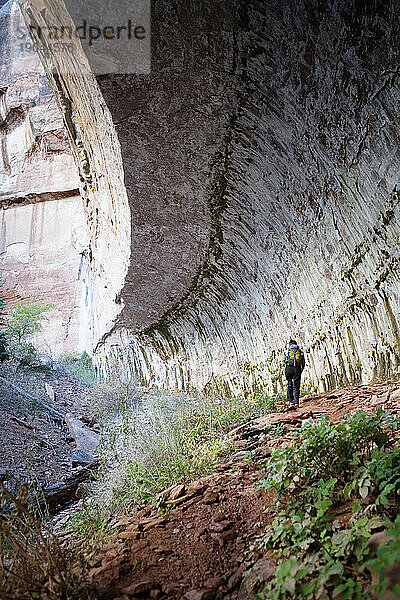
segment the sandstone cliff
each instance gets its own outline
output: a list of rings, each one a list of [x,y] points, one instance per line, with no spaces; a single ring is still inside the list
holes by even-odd
[[[93,76],[84,55],[74,62],[65,54],[40,56],[63,114],[80,174],[80,186],[90,230],[89,255],[92,279],[94,344],[98,366],[107,375],[114,370],[135,372],[144,382],[173,387],[219,385],[235,391],[253,384],[277,389],[282,383],[280,353],[289,336],[297,336],[308,352],[307,385],[320,389],[387,376],[399,370],[399,184],[398,106],[399,18],[397,1],[357,3],[310,0],[260,3],[231,0],[216,4],[207,0],[176,3],[155,0],[152,15],[152,74]],[[20,0],[24,18],[43,25],[43,5],[63,23],[71,23],[59,0]]]
[[[0,267],[9,304],[41,295],[54,306],[37,341],[40,350],[53,355],[65,351],[86,348],[88,331],[85,325],[85,309],[82,297],[82,281],[85,273],[82,254],[85,249],[85,224],[78,187],[78,176],[60,114],[43,68],[34,50],[21,49],[18,31],[27,31],[17,2],[9,1],[0,10],[0,134],[1,140],[0,165]]]

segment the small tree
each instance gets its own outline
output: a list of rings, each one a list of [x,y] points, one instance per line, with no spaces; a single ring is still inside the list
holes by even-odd
[[[11,312],[7,328],[10,352],[15,359],[22,364],[30,364],[37,360],[37,354],[33,345],[29,340],[30,336],[40,331],[43,325],[44,313],[54,306],[53,305],[44,303],[40,298],[36,298],[32,302],[20,301]]]
[[[11,312],[11,317],[8,324],[8,330],[10,335],[20,343],[26,342],[29,337],[35,333],[39,332],[42,328],[43,313],[52,308],[52,305],[43,303],[40,299],[36,299],[32,302],[19,302],[15,308]]]

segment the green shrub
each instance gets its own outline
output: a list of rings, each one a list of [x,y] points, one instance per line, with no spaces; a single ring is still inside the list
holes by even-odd
[[[20,301],[10,312],[6,332],[10,357],[18,363],[25,366],[40,365],[40,359],[34,346],[30,340],[31,336],[41,330],[45,312],[52,308],[51,304],[43,303],[39,297],[31,302]]]
[[[263,488],[273,490],[277,497],[277,515],[272,525],[268,527],[262,541],[263,547],[273,552],[279,561],[274,577],[256,598],[277,600],[293,598],[335,598],[361,600],[371,589],[371,578],[367,568],[378,570],[382,575],[384,567],[390,560],[388,551],[381,550],[376,559],[372,559],[367,541],[372,531],[383,524],[383,519],[398,514],[400,482],[400,448],[394,445],[395,434],[399,429],[399,420],[379,409],[375,414],[369,415],[361,411],[351,417],[347,414],[342,423],[332,424],[325,416],[315,422],[309,420],[301,428],[290,445],[273,451],[267,477],[261,484]],[[340,503],[350,499],[354,500],[353,513],[347,526],[343,527],[335,517],[335,507]],[[396,529],[396,524],[387,519],[386,524]],[[381,581],[379,591],[387,588]]]
[[[91,506],[97,505],[99,514],[109,514],[117,510],[129,510],[135,505],[154,500],[159,492],[173,484],[186,481],[211,471],[224,454],[232,449],[232,439],[226,436],[229,430],[239,424],[276,409],[274,399],[263,397],[245,399],[241,397],[235,398],[206,399],[180,395],[176,396],[156,392],[142,396],[135,409],[131,404],[120,406],[120,412],[104,422],[99,453],[103,464],[98,482],[94,485]]]
[[[9,357],[16,363],[23,366],[28,366],[32,367],[40,364],[40,358],[33,344],[28,342],[19,342],[16,338],[8,337],[8,343],[7,348],[9,353]]]
[[[41,299],[37,298],[31,302],[21,301],[11,310],[10,317],[8,324],[8,331],[9,335],[20,343],[25,342],[32,334],[39,332],[42,328],[42,322],[44,317],[44,313],[54,306],[50,304],[43,303]]]
[[[278,491],[284,490],[291,492],[298,488],[300,492],[307,491],[307,486],[317,483],[321,478],[325,480],[336,476],[340,482],[348,481],[350,475],[360,463],[371,456],[375,446],[382,447],[388,442],[389,436],[387,430],[398,426],[395,418],[379,409],[375,415],[367,415],[361,411],[357,412],[354,416],[345,415],[342,422],[333,425],[324,414],[318,421],[308,420],[296,434],[293,443],[288,446],[275,450],[270,461],[270,473],[266,484]]]

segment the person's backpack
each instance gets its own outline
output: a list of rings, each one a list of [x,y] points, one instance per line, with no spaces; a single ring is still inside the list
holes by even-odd
[[[301,349],[297,346],[290,346],[287,351],[286,355],[285,356],[285,365],[290,366],[301,366],[302,362],[302,358],[303,354]]]

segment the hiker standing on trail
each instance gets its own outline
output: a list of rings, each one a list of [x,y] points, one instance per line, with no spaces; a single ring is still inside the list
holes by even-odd
[[[295,340],[290,340],[285,355],[285,375],[288,382],[287,395],[287,401],[299,407],[300,386],[301,375],[305,365],[305,361],[303,352]]]

